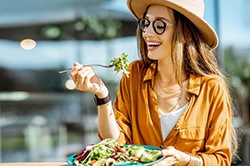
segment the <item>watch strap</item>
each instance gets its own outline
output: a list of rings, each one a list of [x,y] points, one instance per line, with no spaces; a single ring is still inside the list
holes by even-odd
[[[94,100],[96,105],[98,106],[108,103],[110,100],[111,102],[111,96],[109,91],[108,97],[107,95],[106,97],[99,99],[101,98],[98,98],[95,94],[94,96]]]

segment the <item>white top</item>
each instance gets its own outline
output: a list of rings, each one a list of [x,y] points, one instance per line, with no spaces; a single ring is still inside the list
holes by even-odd
[[[165,113],[159,109],[160,115],[161,124],[162,130],[162,134],[164,139],[166,138],[172,129],[175,125],[177,121],[185,109],[188,105],[188,102],[186,105],[179,109],[175,111],[169,113]]]

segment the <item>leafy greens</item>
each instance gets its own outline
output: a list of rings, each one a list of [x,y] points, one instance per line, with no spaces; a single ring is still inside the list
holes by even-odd
[[[118,143],[113,139],[106,139],[95,145],[89,146],[88,146],[78,153],[76,155],[74,162],[76,166],[112,166],[116,164],[123,163],[143,163],[152,162],[156,160],[161,157],[162,157],[161,150],[150,150],[141,145],[122,145]]]
[[[116,73],[121,72],[119,71],[123,70],[123,74],[125,74],[128,78],[129,76],[129,71],[127,70],[128,66],[128,62],[129,62],[127,58],[127,54],[123,53],[122,53],[120,57],[116,58],[114,58],[111,60],[111,64],[114,65],[114,71],[116,71]]]

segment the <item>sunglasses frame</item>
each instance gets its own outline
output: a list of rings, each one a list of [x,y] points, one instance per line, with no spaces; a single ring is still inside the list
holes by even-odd
[[[168,26],[172,26],[173,24],[166,22],[161,19],[155,19],[154,21],[150,21],[146,18],[142,17],[144,18],[140,18],[137,23],[138,23],[138,25],[141,30],[141,31],[145,33],[148,27],[149,27],[152,22],[152,26],[153,28],[155,33],[159,35],[163,34],[167,28]],[[159,33],[157,30],[157,26],[155,26],[155,24],[157,21],[161,21],[162,22],[164,26],[164,30],[163,31]],[[147,28],[146,28],[145,24],[143,28],[141,25],[143,24],[141,24],[142,20],[147,21],[149,23],[147,27]]]

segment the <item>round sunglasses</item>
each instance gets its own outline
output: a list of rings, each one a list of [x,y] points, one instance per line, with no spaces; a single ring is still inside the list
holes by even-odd
[[[165,31],[167,27],[168,26],[172,26],[173,24],[165,22],[164,21],[160,19],[155,19],[157,20],[152,21],[153,28],[155,33],[159,35],[163,34]],[[142,32],[146,32],[147,29],[150,25],[151,23],[152,22],[145,18],[140,18],[138,21],[139,28],[140,28]]]

